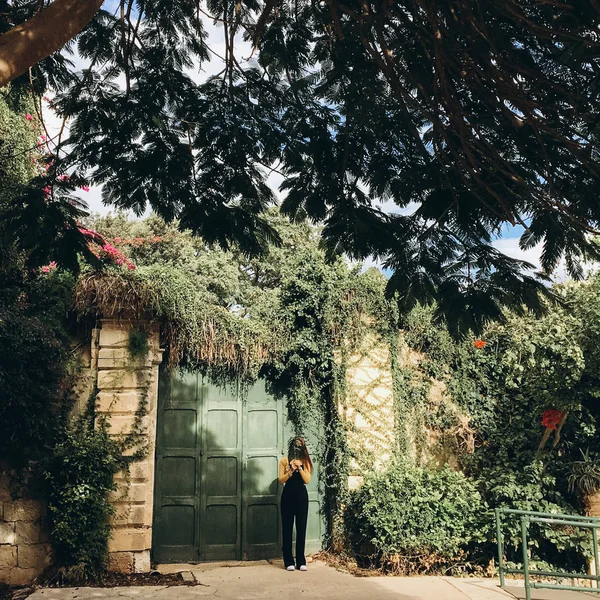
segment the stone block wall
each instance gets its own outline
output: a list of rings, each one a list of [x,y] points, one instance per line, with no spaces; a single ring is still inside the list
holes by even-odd
[[[122,319],[103,319],[99,337],[96,418],[106,420],[111,434],[118,436],[130,433],[137,420],[136,413],[141,406],[146,405],[141,423],[144,431],[139,443],[146,448],[146,456],[142,461],[132,464],[129,474],[121,473],[116,476],[117,490],[110,498],[116,510],[112,522],[113,530],[109,546],[111,570],[129,573],[150,571],[154,482],[154,462],[158,383],[158,368],[162,358],[162,352],[159,347],[159,326],[152,327],[148,332],[148,355],[140,358],[131,358],[128,348],[130,331],[145,324]]]
[[[52,559],[50,546],[42,525],[45,512],[45,505],[42,501],[25,498],[13,499],[10,494],[11,487],[7,473],[0,472],[0,582],[16,586],[29,584],[39,577],[50,564]]]
[[[154,479],[154,461],[159,365],[162,359],[162,352],[159,347],[159,325],[152,326],[148,331],[148,354],[140,358],[131,358],[128,348],[131,330],[149,327],[145,323],[124,319],[103,319],[101,328],[93,331],[91,345],[82,349],[83,368],[76,386],[76,403],[73,409],[74,416],[85,410],[93,390],[97,389],[95,419],[107,422],[111,434],[117,436],[128,435],[136,422],[142,427],[139,444],[146,449],[146,458],[132,465],[128,474],[120,473],[116,475],[117,491],[110,497],[116,510],[112,520],[113,531],[109,544],[109,570],[128,573],[150,571]],[[24,497],[12,499],[9,475],[0,469],[0,582],[15,585],[27,585],[35,581],[52,562],[51,546],[43,528],[45,509],[44,502]],[[145,408],[141,421],[135,415],[143,404]]]
[[[16,586],[27,585],[35,581],[52,562],[51,546],[44,527],[45,523],[46,505],[42,500],[29,498],[25,487],[12,485],[10,478],[10,469],[0,466],[0,582]],[[98,333],[96,329],[92,333],[92,343],[88,346],[81,346],[81,370],[74,390],[75,402],[72,413],[79,414],[85,410],[95,383],[97,363],[97,343]]]
[[[374,335],[369,335],[363,340],[359,349],[348,361],[347,374],[347,397],[341,402],[340,411],[346,425],[348,443],[358,457],[351,466],[349,486],[352,490],[361,484],[363,470],[380,469],[389,461],[394,445],[394,410],[392,390],[392,377],[388,345]]]
[[[364,474],[373,470],[383,469],[390,459],[394,450],[395,440],[395,422],[392,373],[389,344],[374,332],[365,336],[348,359],[346,367],[346,396],[339,401],[338,410],[344,424],[347,443],[355,457],[351,460],[348,481],[348,488],[353,491],[362,485]],[[341,361],[339,354],[336,360]]]
[[[351,465],[351,473],[348,483],[351,490],[361,486],[364,472],[385,468],[391,459],[396,443],[395,410],[389,344],[376,335],[371,333],[362,340],[358,349],[348,360],[346,376],[347,395],[340,403],[339,409],[345,423],[348,444],[356,456]],[[445,383],[432,378],[421,367],[423,355],[409,348],[400,334],[398,364],[411,375],[411,385],[423,385],[427,387],[426,406],[413,408],[407,416],[409,420],[406,431],[408,452],[415,464],[445,465],[458,469],[458,456],[460,452],[472,452],[474,441],[470,427],[470,417],[462,413],[447,394]],[[460,424],[441,435],[439,431],[432,431],[426,426],[424,410],[437,410],[441,404],[456,413]]]

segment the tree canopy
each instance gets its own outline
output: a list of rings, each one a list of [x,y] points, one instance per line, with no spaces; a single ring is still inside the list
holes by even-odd
[[[404,309],[436,299],[440,314],[461,318],[460,327],[478,329],[487,318],[502,318],[502,304],[541,309],[540,294],[549,294],[542,274],[494,249],[493,241],[507,223],[523,225],[522,248],[543,244],[542,267],[548,273],[563,259],[571,276],[581,276],[581,260],[599,255],[590,238],[600,221],[598,130],[600,115],[598,99],[600,5],[596,2],[565,3],[547,0],[390,0],[360,1],[240,0],[123,0],[106,4],[62,52],[40,62],[24,82],[40,95],[48,86],[58,92],[53,104],[60,116],[71,119],[69,135],[60,140],[46,174],[53,193],[47,203],[60,203],[67,184],[59,178],[66,173],[102,185],[105,202],[141,213],[149,207],[168,221],[175,219],[208,242],[256,255],[279,236],[263,215],[275,198],[265,179],[273,167],[282,175],[283,214],[323,224],[323,241],[331,255],[343,253],[358,260],[372,255],[394,272],[388,285]],[[38,1],[16,0],[6,7],[5,31],[26,22],[40,9]],[[223,60],[222,72],[205,80],[192,75],[217,53]],[[205,23],[212,20],[222,28],[223,44],[207,44]],[[235,50],[242,36],[254,44],[250,59]],[[76,52],[87,66],[76,69],[68,55]],[[397,212],[382,212],[377,203],[391,203]]]

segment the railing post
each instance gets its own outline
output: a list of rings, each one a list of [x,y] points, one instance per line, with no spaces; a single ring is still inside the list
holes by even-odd
[[[521,519],[522,550],[523,554],[524,579],[526,600],[531,600],[531,590],[529,576],[529,561],[528,554],[527,533],[529,520],[528,517],[523,516]]]
[[[496,529],[498,549],[498,569],[499,573],[500,585],[503,588],[505,585],[505,578],[503,560],[503,536],[501,524],[501,516],[500,509],[496,508],[495,510],[496,524]]]
[[[596,589],[600,587],[600,564],[597,533],[597,528],[592,528],[592,537],[593,543],[594,561],[595,571],[594,575],[596,576],[595,585]]]

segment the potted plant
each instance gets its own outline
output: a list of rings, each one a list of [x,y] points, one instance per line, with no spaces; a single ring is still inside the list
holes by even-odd
[[[583,500],[586,510],[587,516],[600,516],[600,458],[594,454],[590,454],[587,449],[585,453],[582,450],[582,460],[573,463],[571,473],[569,476],[569,490],[578,492]]]

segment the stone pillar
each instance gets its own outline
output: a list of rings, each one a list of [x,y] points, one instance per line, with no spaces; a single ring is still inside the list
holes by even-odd
[[[110,569],[121,572],[146,572],[150,570],[150,555],[152,536],[153,499],[154,487],[154,463],[158,390],[158,373],[162,355],[159,345],[159,328],[157,324],[150,326],[143,322],[120,319],[103,319],[99,337],[96,419],[105,418],[110,427],[109,432],[113,435],[125,435],[131,432],[137,417],[136,412],[145,404],[145,413],[142,419],[143,433],[141,443],[146,449],[145,458],[131,466],[129,474],[120,473],[115,477],[118,488],[110,497],[115,509],[112,537],[109,543]],[[132,358],[129,351],[130,332],[133,328],[148,330],[148,352],[146,356]]]

